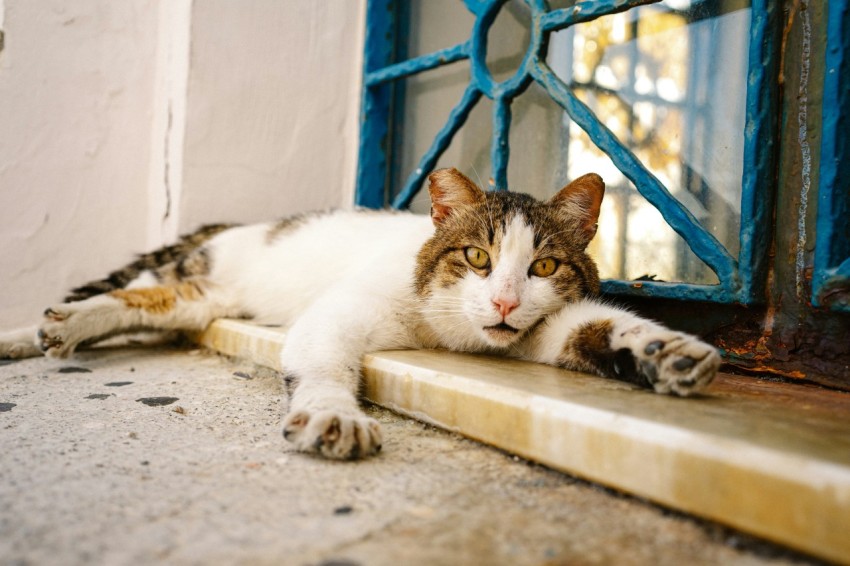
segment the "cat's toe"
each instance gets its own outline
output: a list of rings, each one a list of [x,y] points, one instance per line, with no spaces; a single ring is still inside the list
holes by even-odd
[[[75,344],[67,335],[65,325],[61,322],[45,322],[38,330],[35,344],[45,356],[53,358],[65,358],[72,354],[74,350]]]
[[[36,343],[41,352],[50,357],[64,357],[69,353],[63,338],[56,328],[47,328],[43,327],[38,330]]]
[[[334,411],[319,411],[311,414],[305,411],[295,411],[285,418],[283,432],[284,438],[291,442],[301,451],[317,453],[330,459],[358,459],[372,455],[381,450],[381,434],[378,422],[364,415],[355,415],[341,414]]]
[[[309,413],[302,411],[298,411],[296,412],[290,412],[287,416],[284,421],[283,435],[286,440],[294,442],[300,437],[306,425],[309,421],[310,417]]]
[[[44,310],[43,316],[50,321],[59,322],[63,321],[69,317],[69,313],[62,311],[61,307],[50,307]]]
[[[656,392],[686,396],[697,392],[705,388],[714,378],[719,368],[721,360],[717,350],[708,344],[689,336],[684,336],[680,339],[671,341],[667,347],[658,351],[656,378],[652,383]]]

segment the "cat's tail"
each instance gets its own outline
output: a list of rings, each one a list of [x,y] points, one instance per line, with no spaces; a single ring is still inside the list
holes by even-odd
[[[237,225],[235,224],[211,224],[203,226],[194,232],[181,236],[178,242],[151,252],[139,255],[136,260],[125,266],[110,273],[106,278],[90,282],[74,289],[64,299],[65,303],[81,301],[91,297],[124,288],[146,271],[157,275],[162,268],[172,265],[178,266],[196,250],[215,235]]]

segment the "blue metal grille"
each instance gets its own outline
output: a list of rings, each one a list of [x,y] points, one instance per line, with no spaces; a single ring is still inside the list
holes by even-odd
[[[845,312],[850,312],[850,198],[850,100],[850,0],[830,0],[828,18],[826,68],[824,87],[823,137],[821,157],[820,184],[818,196],[817,234],[813,275],[813,304]]]
[[[740,251],[735,258],[647,168],[548,66],[544,58],[550,33],[660,0],[586,0],[568,8],[550,10],[546,0],[525,0],[531,12],[531,45],[515,74],[502,82],[495,81],[486,64],[488,31],[506,0],[464,0],[475,19],[468,41],[412,59],[397,62],[404,50],[394,32],[395,7],[391,0],[369,0],[368,7],[360,158],[356,204],[369,207],[383,207],[388,196],[389,158],[394,105],[399,103],[391,88],[393,81],[461,60],[469,60],[471,68],[469,84],[436,136],[390,204],[395,208],[407,207],[482,95],[493,101],[491,157],[495,189],[506,189],[512,102],[533,82],[537,82],[636,187],[640,194],[659,210],[670,227],[682,237],[694,253],[718,275],[719,285],[605,280],[603,290],[612,293],[752,304],[763,298],[773,194],[769,183],[773,173],[775,97],[774,88],[777,65],[777,3],[766,0],[752,1],[741,210]]]

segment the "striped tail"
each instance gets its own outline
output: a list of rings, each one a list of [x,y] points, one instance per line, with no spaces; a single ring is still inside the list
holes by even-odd
[[[122,268],[112,272],[104,279],[93,281],[72,290],[70,294],[63,300],[67,303],[85,300],[91,297],[124,288],[144,271],[149,271],[156,274],[158,270],[170,264],[180,265],[181,261],[186,259],[189,255],[218,233],[236,226],[236,224],[212,224],[203,226],[194,232],[181,236],[178,242],[149,253],[139,255],[136,260]]]

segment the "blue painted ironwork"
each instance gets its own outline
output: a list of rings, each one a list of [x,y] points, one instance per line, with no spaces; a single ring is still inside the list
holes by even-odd
[[[591,21],[600,17],[619,13],[643,5],[656,3],[661,0],[601,0],[597,1],[580,2],[570,7],[541,14],[540,26],[544,33],[562,29],[577,24]]]
[[[365,75],[364,82],[367,88],[392,80],[401,78],[453,62],[468,58],[470,49],[470,42],[465,42],[449,48],[382,68],[376,71],[369,72]]]
[[[387,102],[382,92],[391,81],[468,58],[470,62],[470,84],[391,205],[396,208],[407,207],[481,96],[493,99],[493,131],[491,153],[494,189],[506,190],[512,101],[536,80],[653,205],[658,208],[671,227],[681,235],[696,255],[717,274],[720,285],[699,285],[683,283],[605,281],[602,286],[607,292],[699,300],[748,303],[759,301],[763,292],[771,197],[763,186],[773,168],[773,123],[775,94],[771,80],[777,70],[776,38],[778,10],[771,0],[753,0],[745,136],[745,169],[742,192],[741,251],[736,259],[661,183],[569,89],[545,63],[548,39],[551,32],[661,0],[585,0],[565,9],[549,10],[547,0],[524,0],[531,12],[530,44],[514,76],[497,83],[486,64],[488,32],[506,0],[463,0],[475,19],[469,41],[403,62],[389,61],[387,42],[392,33],[386,30],[390,0],[369,0],[361,143],[357,204],[377,207],[385,195],[384,184],[378,188],[379,164],[386,170],[388,145],[377,142],[386,131]],[[844,6],[849,0],[839,0]]]
[[[739,266],[739,294],[743,297],[756,297],[763,293],[767,275],[769,257],[767,252],[772,233],[766,228],[771,225],[774,206],[774,191],[764,189],[765,180],[773,177],[777,125],[774,101],[775,91],[771,88],[778,73],[779,59],[777,52],[781,27],[779,20],[781,13],[778,3],[767,0],[759,0],[752,3],[752,21],[750,31],[750,45],[744,147],[744,167],[742,183]]]
[[[387,160],[390,126],[390,112],[393,93],[390,85],[383,83],[364,87],[361,101],[360,122],[361,127],[355,205],[373,208],[380,208],[384,206],[388,184],[387,179],[389,169]],[[367,22],[364,59],[364,75],[375,72],[390,65],[394,61],[396,23],[394,19],[394,8],[392,0],[369,0],[367,7]]]
[[[510,152],[509,141],[509,131],[511,119],[511,99],[504,96],[495,99],[495,108],[493,114],[493,139],[491,145],[491,163],[494,188],[498,190],[507,190],[507,166]]]
[[[826,68],[823,101],[823,120],[819,194],[818,192],[817,232],[812,283],[813,291],[812,301],[814,305],[850,313],[850,214],[850,99],[850,0],[830,0],[828,8]]]

